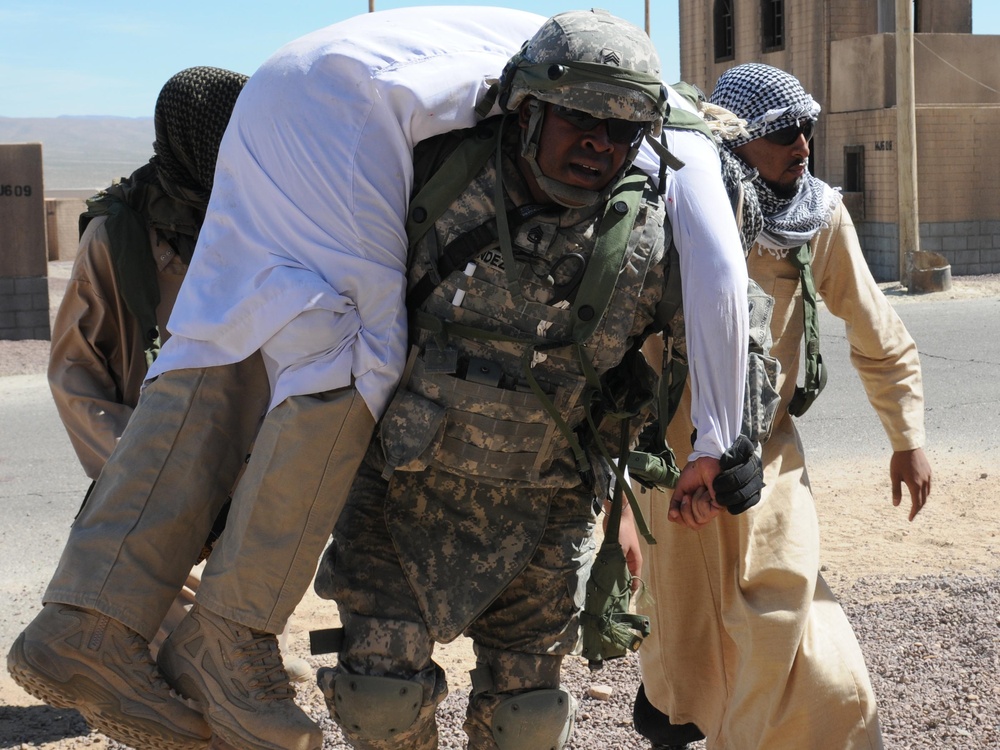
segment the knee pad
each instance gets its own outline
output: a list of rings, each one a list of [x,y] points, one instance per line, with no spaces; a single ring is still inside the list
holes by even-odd
[[[530,691],[506,698],[496,707],[492,717],[492,729],[494,740],[500,750],[562,750],[571,735],[575,716],[576,702],[571,694],[561,688]]]
[[[418,681],[387,677],[356,675],[328,669],[320,672],[319,681],[331,712],[347,733],[369,740],[388,740],[410,728],[418,718],[423,704],[423,688]]]

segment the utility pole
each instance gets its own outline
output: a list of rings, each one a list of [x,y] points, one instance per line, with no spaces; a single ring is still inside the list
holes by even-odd
[[[651,37],[650,10],[650,0],[645,0],[645,31],[647,35]]]
[[[367,12],[371,13],[375,11],[375,0],[369,0],[369,11]]]
[[[896,98],[897,120],[898,211],[899,259],[900,282],[909,288],[909,261],[912,254],[919,252],[919,230],[915,98],[915,89],[913,67],[913,0],[896,0],[895,6],[896,12]]]

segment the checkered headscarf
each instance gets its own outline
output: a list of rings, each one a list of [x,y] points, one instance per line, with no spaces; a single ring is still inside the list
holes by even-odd
[[[747,121],[746,129],[748,134],[727,140],[726,145],[731,149],[802,120],[819,118],[821,107],[804,89],[795,77],[777,68],[760,63],[747,63],[729,69],[720,77],[712,94],[709,98],[712,103],[721,106]]]
[[[779,69],[759,63],[747,63],[728,69],[719,79],[710,99],[710,103],[723,107],[747,122],[745,134],[738,134],[722,141],[723,147],[730,152],[748,142],[807,119],[817,120],[821,107],[804,89],[795,77]],[[827,224],[841,198],[840,193],[807,171],[799,182],[797,195],[789,198],[779,196],[759,178],[753,182],[763,216],[763,228],[757,241],[783,257],[788,250],[802,246]],[[748,173],[756,171],[743,164]]]
[[[156,103],[154,114],[155,141],[154,146],[155,156],[151,159],[164,190],[172,197],[203,208],[207,205],[214,179],[214,172],[220,143],[238,96],[247,80],[247,76],[223,69],[201,66],[186,69],[171,77],[162,88]]]

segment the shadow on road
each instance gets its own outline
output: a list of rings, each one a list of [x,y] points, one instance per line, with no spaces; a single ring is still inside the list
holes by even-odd
[[[78,711],[56,709],[46,706],[0,706],[0,748],[19,748],[23,746],[35,746],[68,738],[86,736],[91,732]]]

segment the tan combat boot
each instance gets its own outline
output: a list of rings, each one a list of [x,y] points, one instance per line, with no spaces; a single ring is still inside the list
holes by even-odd
[[[250,750],[320,750],[322,746],[322,731],[294,701],[295,691],[290,685],[274,635],[254,630],[215,614],[196,603],[187,616],[168,637],[160,649],[157,663],[166,678],[181,694],[199,703],[214,734],[233,746]]]
[[[54,707],[77,709],[90,726],[115,740],[136,748],[154,750],[201,750],[208,748],[211,734],[209,727],[199,712],[186,705],[170,688],[151,659],[146,640],[116,620],[96,612],[51,602],[45,605],[40,613],[16,640],[7,657],[8,670],[15,682],[35,697]]]

